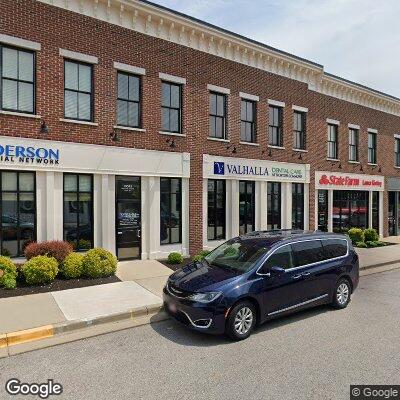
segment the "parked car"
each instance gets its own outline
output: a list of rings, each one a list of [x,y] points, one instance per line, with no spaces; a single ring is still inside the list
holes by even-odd
[[[343,309],[349,304],[351,296],[358,284],[359,276],[359,266],[358,257],[348,237],[341,234],[295,231],[273,231],[271,232],[255,232],[231,239],[214,250],[202,261],[191,263],[172,274],[163,290],[163,297],[165,309],[172,317],[189,327],[198,331],[219,334],[227,333],[232,339],[239,340],[247,338],[257,325],[273,318],[321,304],[330,304],[339,309]]]

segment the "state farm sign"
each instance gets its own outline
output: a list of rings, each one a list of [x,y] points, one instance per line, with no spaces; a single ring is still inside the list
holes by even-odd
[[[316,171],[315,176],[315,184],[317,189],[353,190],[363,190],[384,191],[384,177],[376,175],[350,174],[320,171]]]

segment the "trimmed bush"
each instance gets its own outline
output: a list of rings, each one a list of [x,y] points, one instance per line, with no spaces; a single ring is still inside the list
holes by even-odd
[[[356,245],[355,246],[359,248],[367,248],[367,246],[365,242],[358,242],[354,244]]]
[[[364,242],[364,233],[362,229],[358,228],[351,228],[348,232],[348,234],[353,244],[360,242]]]
[[[63,262],[60,266],[60,272],[65,278],[70,279],[78,278],[82,275],[83,271],[83,260],[84,256],[83,254],[75,253],[70,253],[65,259]]]
[[[15,265],[9,257],[1,256],[0,257],[0,288],[1,286],[7,289],[12,289],[16,288],[17,270],[16,266]]]
[[[373,248],[378,247],[378,245],[376,241],[366,241],[365,244],[366,244],[368,248]]]
[[[49,257],[54,257],[60,265],[64,260],[68,254],[72,253],[73,249],[71,244],[67,242],[63,241],[46,241],[41,243],[34,242],[26,246],[25,251],[25,255],[28,260],[34,257],[41,255],[45,255]]]
[[[383,247],[389,245],[385,242],[381,241],[378,241],[380,240],[376,241],[377,246],[379,247]]]
[[[26,283],[33,285],[41,285],[46,284],[52,282],[55,278],[58,272],[58,264],[57,260],[53,257],[49,257],[45,255],[40,255],[30,259],[23,265],[22,270]]]
[[[88,251],[83,257],[82,264],[83,262],[83,275],[90,278],[94,278],[107,277],[115,274],[117,267],[117,258],[113,254],[106,250],[101,248],[95,248]]]
[[[184,258],[183,257],[180,253],[176,252],[172,252],[168,255],[167,262],[170,264],[179,264],[183,263]]]
[[[204,250],[202,251],[197,255],[193,257],[193,261],[201,261],[211,252],[207,250]]]
[[[379,241],[379,236],[376,230],[374,229],[370,229],[370,228],[364,230],[364,238],[365,242],[371,241],[375,242]]]

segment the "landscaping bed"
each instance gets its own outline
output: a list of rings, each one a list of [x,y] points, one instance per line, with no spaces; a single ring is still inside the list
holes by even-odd
[[[180,253],[176,252],[171,252],[168,256],[168,258],[163,260],[159,260],[162,264],[166,266],[172,270],[175,271],[185,266],[189,263],[193,261],[200,261],[204,259],[209,253],[209,251],[207,250],[203,250],[198,254],[191,258],[184,258]]]
[[[174,264],[170,264],[167,259],[159,260],[162,264],[174,271],[175,271],[185,266],[191,262],[193,260],[190,258],[184,258],[182,263]]]

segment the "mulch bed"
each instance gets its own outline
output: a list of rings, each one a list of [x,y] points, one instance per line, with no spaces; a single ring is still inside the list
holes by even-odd
[[[187,265],[187,264],[191,262],[191,258],[184,258],[183,262],[179,264],[169,264],[166,259],[162,260],[157,260],[167,267],[174,271],[178,270],[178,269],[183,267]]]
[[[28,295],[33,294],[50,292],[83,287],[92,286],[111,283],[120,282],[120,280],[115,276],[111,276],[106,278],[89,279],[83,278],[66,280],[68,279],[57,278],[50,284],[42,286],[29,286],[25,283],[21,282],[17,282],[17,288],[8,290],[0,287],[0,298],[5,298]]]

